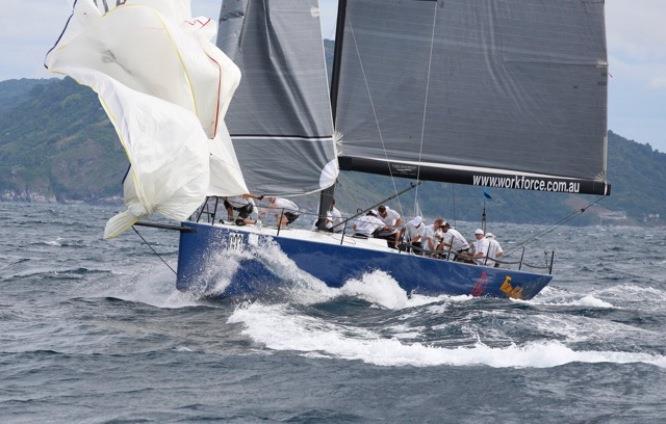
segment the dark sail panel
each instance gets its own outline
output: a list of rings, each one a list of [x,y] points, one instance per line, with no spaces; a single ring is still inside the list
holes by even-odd
[[[473,178],[486,176],[508,178],[542,178],[545,186],[563,188],[567,182],[567,192],[606,193],[607,73],[604,2],[599,0],[452,0],[426,1],[404,0],[346,0],[337,76],[336,127],[343,135],[340,162],[342,168],[480,185],[492,186],[492,181]],[[522,188],[523,183],[514,183],[512,188]]]
[[[249,189],[254,193],[287,195],[300,194],[324,189],[334,183],[338,170],[337,166],[329,91],[321,32],[318,0],[237,0],[223,2],[218,45],[241,69],[242,79],[226,117],[236,153]]]

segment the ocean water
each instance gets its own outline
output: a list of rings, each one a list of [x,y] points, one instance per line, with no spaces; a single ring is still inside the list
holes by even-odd
[[[264,252],[266,264],[289,284],[282,295],[241,302],[200,299],[175,291],[175,277],[132,232],[112,241],[102,241],[103,225],[114,209],[79,205],[0,204],[0,423],[260,422],[305,422],[560,423],[666,423],[666,228],[611,227],[561,227],[539,239],[531,254],[543,256],[543,248],[556,248],[555,281],[531,302],[480,298],[407,296],[387,274],[375,272],[347,282],[342,289],[328,289],[313,277],[297,270],[280,251]],[[175,266],[177,255],[177,235],[144,228],[141,233]],[[546,227],[499,225],[491,227],[507,243],[537,234]]]

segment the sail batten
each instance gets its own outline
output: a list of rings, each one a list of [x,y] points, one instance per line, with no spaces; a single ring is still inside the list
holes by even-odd
[[[335,92],[336,129],[343,134],[340,168],[387,174],[403,169],[401,176],[471,184],[467,169],[473,166],[493,176],[497,169],[510,171],[502,175],[538,175],[563,181],[574,180],[585,182],[583,192],[589,188],[600,195],[607,191],[606,170],[607,61],[603,0],[505,0],[501,2],[484,0],[408,1],[404,0],[346,0],[342,37],[338,37]],[[417,167],[412,175],[405,164]],[[431,171],[419,173],[421,165]]]

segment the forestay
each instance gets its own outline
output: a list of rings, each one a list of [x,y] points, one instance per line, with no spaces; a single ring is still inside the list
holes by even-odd
[[[155,212],[176,220],[186,220],[208,195],[235,195],[247,192],[224,121],[226,110],[240,79],[240,71],[211,41],[215,34],[215,22],[206,18],[192,19],[189,0],[126,0],[110,1],[76,0],[72,15],[56,44],[47,55],[45,66],[52,72],[67,75],[95,90],[118,135],[132,165],[124,186],[126,210],[110,220],[105,230],[105,237],[113,237],[128,229],[140,218]]]
[[[218,44],[241,69],[243,78],[229,110],[227,121],[246,182],[251,191],[260,194],[294,195],[320,190],[333,185],[338,173],[329,92],[321,32],[318,0],[238,0],[224,2],[222,8]]]
[[[338,23],[345,29],[338,32],[334,86],[336,101],[336,128],[344,135],[340,155],[340,168],[476,185],[536,190],[607,194],[610,187],[606,184],[607,128],[607,64],[603,0],[341,0],[342,8]]]

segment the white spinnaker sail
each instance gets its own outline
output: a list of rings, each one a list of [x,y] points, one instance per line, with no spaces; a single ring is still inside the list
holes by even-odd
[[[100,101],[116,130],[132,167],[123,187],[127,210],[110,219],[105,229],[105,238],[115,237],[128,229],[141,218],[155,212],[176,220],[187,219],[204,200],[206,195],[236,195],[246,193],[247,189],[223,118],[240,79],[240,72],[233,62],[210,41],[217,31],[214,21],[207,18],[191,19],[189,0],[138,0],[114,1],[76,0],[72,15],[61,37],[47,56],[45,65],[52,72],[67,75],[97,92]]]

